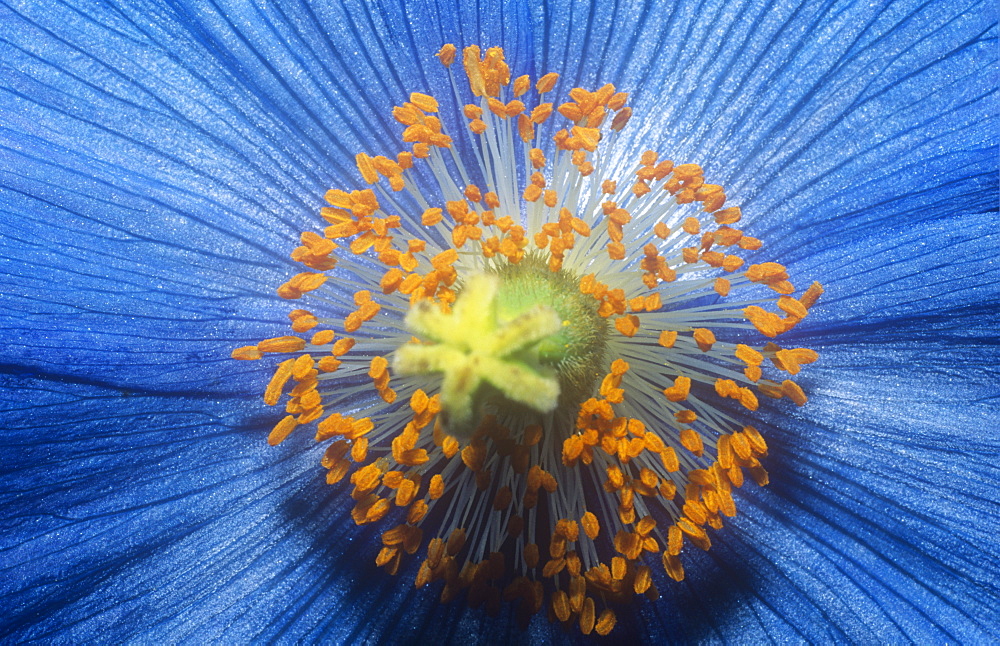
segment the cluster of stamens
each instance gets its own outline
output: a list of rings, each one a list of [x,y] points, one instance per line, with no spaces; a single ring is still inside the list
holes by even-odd
[[[765,485],[767,443],[745,416],[759,408],[758,394],[805,405],[806,393],[791,377],[818,357],[811,349],[755,344],[759,334],[772,340],[802,321],[823,290],[815,283],[797,297],[785,267],[772,261],[746,265],[742,253],[758,251],[763,243],[735,228],[742,213],[695,163],[677,164],[644,151],[624,179],[610,180],[600,151],[630,120],[627,94],[608,84],[593,92],[574,87],[561,105],[545,100],[559,82],[557,74],[513,79],[500,48],[467,47],[461,59],[475,103],[463,104],[452,70],[458,51],[449,44],[437,54],[449,72],[466,133],[450,136],[437,98],[418,92],[392,111],[410,148],[391,156],[358,154],[355,161],[366,189],[328,191],[322,231],[305,231],[291,258],[306,267],[276,290],[282,298],[314,303],[289,314],[293,333],[234,350],[235,359],[255,360],[271,354],[284,355],[264,391],[265,404],[286,406],[267,441],[278,445],[300,426],[313,426],[316,440],[328,444],[320,461],[331,485],[349,479],[357,525],[392,519],[375,562],[395,575],[407,556],[425,552],[415,569],[418,588],[439,580],[444,603],[465,592],[468,602],[497,612],[502,601],[517,602],[524,618],[545,608],[552,619],[606,635],[617,621],[614,606],[636,596],[658,598],[651,562],[677,582],[685,576],[680,554],[685,543],[709,550],[711,531],[737,512],[732,491],[744,483],[744,474]],[[771,369],[788,377],[764,378]]]

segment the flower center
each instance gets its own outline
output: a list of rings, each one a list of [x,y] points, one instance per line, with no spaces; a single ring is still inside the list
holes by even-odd
[[[394,370],[401,375],[444,373],[441,388],[442,421],[449,433],[468,438],[488,411],[535,413],[552,413],[563,400],[571,408],[580,402],[598,379],[605,352],[607,330],[606,321],[597,314],[597,303],[579,292],[576,279],[563,270],[552,272],[536,255],[517,263],[504,263],[492,272],[472,276],[458,292],[454,306],[447,312],[426,299],[413,304],[406,318],[406,328],[432,343],[409,343],[395,352]]]
[[[448,44],[438,53],[451,78],[452,112],[430,94],[416,93],[393,111],[407,148],[393,157],[358,153],[355,162],[366,189],[328,191],[322,231],[305,231],[291,257],[306,268],[276,289],[280,297],[310,304],[289,313],[293,333],[233,350],[234,359],[257,360],[268,354],[285,354],[264,391],[264,403],[286,407],[267,440],[278,445],[300,426],[314,427],[330,485],[351,484],[352,518],[358,525],[392,519],[375,562],[395,575],[404,560],[422,550],[416,586],[440,582],[443,603],[466,591],[469,602],[498,611],[502,599],[517,600],[524,619],[546,606],[553,618],[603,635],[614,629],[616,603],[657,597],[650,562],[680,582],[683,546],[711,547],[710,534],[737,512],[733,490],[744,485],[744,474],[765,485],[767,442],[748,419],[765,398],[806,404],[806,392],[793,378],[818,355],[808,348],[783,347],[773,340],[802,322],[823,291],[816,282],[798,294],[784,266],[768,260],[747,265],[763,244],[736,227],[743,217],[720,185],[706,182],[703,167],[643,151],[622,169],[603,153],[632,117],[626,95],[609,84],[592,91],[573,87],[562,105],[548,101],[558,75],[512,78],[502,50],[466,47],[461,60],[473,101],[460,92],[452,70],[459,52]]]

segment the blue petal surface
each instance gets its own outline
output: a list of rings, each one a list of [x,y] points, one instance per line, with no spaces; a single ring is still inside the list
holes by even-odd
[[[805,408],[768,417],[770,487],[740,491],[740,514],[715,538],[711,552],[694,556],[683,585],[657,578],[663,599],[621,613],[615,637],[645,641],[983,641],[1000,639],[994,615],[998,594],[1000,366],[996,132],[996,24],[989,6],[980,2],[566,3],[356,3],[122,3],[20,3],[0,7],[0,244],[2,353],[0,594],[8,602],[0,633],[6,640],[149,641],[515,642],[571,639],[540,617],[522,634],[506,609],[497,620],[411,589],[412,570],[390,578],[373,567],[377,534],[350,522],[344,491],[323,485],[316,448],[304,437],[272,450],[262,441],[273,419],[258,398],[267,374],[227,358],[230,348],[283,332],[286,308],[273,291],[295,269],[287,256],[301,230],[319,228],[316,212],[328,187],[355,184],[354,153],[395,151],[397,128],[388,111],[412,91],[435,90],[447,79],[432,55],[443,42],[503,45],[517,72],[561,72],[560,89],[609,81],[632,93],[635,114],[618,161],[652,147],[679,161],[698,161],[742,207],[748,227],[801,279],[823,281],[828,293],[794,338],[822,355],[803,382],[811,399]]]

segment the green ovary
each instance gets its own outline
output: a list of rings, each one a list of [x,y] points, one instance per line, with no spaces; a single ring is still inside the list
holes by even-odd
[[[441,404],[449,433],[471,436],[487,406],[547,414],[566,403],[575,405],[587,397],[601,373],[607,334],[606,320],[597,314],[597,301],[579,292],[577,279],[564,271],[554,273],[538,258],[529,257],[518,264],[509,264],[489,272],[471,276],[461,289],[450,313],[445,313],[432,301],[417,302],[406,316],[406,327],[424,342],[402,345],[395,353],[394,371],[402,375],[442,373]]]

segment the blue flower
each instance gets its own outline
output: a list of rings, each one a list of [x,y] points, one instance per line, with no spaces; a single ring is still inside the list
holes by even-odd
[[[506,610],[495,620],[459,604],[439,605],[434,590],[414,591],[407,578],[385,576],[372,565],[378,534],[349,522],[349,500],[324,485],[309,438],[274,451],[263,441],[274,419],[259,401],[266,368],[230,361],[229,349],[275,334],[288,320],[274,289],[296,270],[286,255],[331,186],[355,181],[354,152],[395,149],[398,128],[388,110],[411,92],[447,82],[432,55],[443,42],[499,44],[530,73],[555,71],[585,87],[608,80],[631,91],[636,116],[624,141],[635,153],[652,146],[700,163],[740,198],[747,224],[796,275],[820,280],[828,290],[821,307],[790,335],[821,353],[805,380],[810,405],[767,417],[770,486],[739,491],[740,513],[715,538],[711,552],[693,555],[684,583],[660,585],[661,599],[620,613],[614,637],[647,641],[986,641],[998,639],[1000,491],[1000,373],[996,123],[996,25],[989,4],[905,1],[876,6],[866,3],[647,3],[641,6],[379,3],[187,6],[183,3],[22,3],[0,9],[0,256],[3,274],[0,596],[6,601],[0,636],[8,641],[168,641],[497,642],[564,638],[541,616],[523,633]]]

